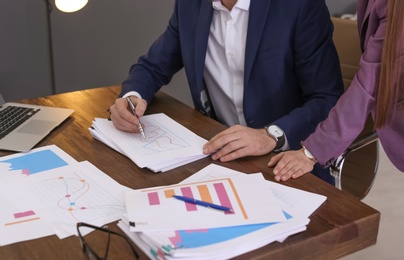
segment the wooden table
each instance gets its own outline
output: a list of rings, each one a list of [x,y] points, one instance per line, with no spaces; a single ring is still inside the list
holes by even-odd
[[[79,161],[87,160],[120,183],[134,189],[163,185],[175,184],[212,163],[216,163],[223,166],[247,173],[262,172],[268,180],[274,180],[272,170],[266,167],[267,163],[272,155],[257,157],[249,157],[226,163],[222,163],[206,158],[165,173],[156,174],[146,169],[140,169],[132,161],[91,137],[88,129],[95,117],[108,117],[107,109],[114,101],[120,90],[119,85],[60,94],[41,98],[22,100],[21,103],[27,103],[69,108],[76,112],[35,147],[55,144],[73,157]],[[296,180],[290,180],[284,184],[293,187],[327,196],[327,200],[312,216],[306,231],[292,236],[282,243],[273,243],[256,250],[237,257],[237,259],[334,259],[352,253],[376,243],[380,218],[380,213],[350,195],[339,190],[310,174],[307,174]],[[82,251],[77,237],[73,236],[60,240],[55,235],[30,241],[17,243],[11,245],[0,247],[0,259],[86,259],[86,255]],[[148,107],[147,114],[163,112],[178,122],[205,139],[209,139],[226,127],[188,106],[165,94],[160,91]],[[111,259],[129,259],[128,251],[123,249],[123,243],[111,245],[110,253]],[[109,225],[112,230],[122,233],[114,223]],[[0,151],[0,156],[11,154],[11,152]],[[148,258],[139,250],[142,259]],[[90,234],[88,239],[99,239]]]

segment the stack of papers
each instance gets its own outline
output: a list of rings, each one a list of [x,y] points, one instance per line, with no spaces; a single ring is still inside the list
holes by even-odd
[[[101,226],[120,219],[125,212],[124,195],[128,188],[119,184],[87,161],[78,162],[56,146],[52,145],[31,150],[27,153],[18,153],[0,158],[0,246],[38,238],[51,235],[57,235],[60,239],[73,235],[77,235],[76,222],[84,222],[98,226]],[[84,234],[91,231],[88,229]]]
[[[245,253],[276,241],[283,242],[288,236],[304,231],[310,220],[309,216],[325,201],[326,197],[288,187],[277,183],[266,181],[261,174],[246,174],[216,165],[211,164],[179,184],[175,185],[138,190],[134,190],[126,192],[125,200],[127,211],[118,225],[151,259],[226,259]],[[225,212],[199,206],[177,200],[171,196],[175,194],[191,197],[201,200],[209,195],[213,203],[232,207],[233,212]]]
[[[202,151],[202,147],[207,141],[192,132],[167,116],[162,113],[144,116],[140,119],[146,136],[145,140],[140,133],[129,133],[121,131],[115,128],[110,120],[99,118],[95,118],[91,128],[89,129],[92,136],[96,139],[102,142],[131,159],[137,165],[142,168],[147,168],[155,172],[163,172],[206,157]]]

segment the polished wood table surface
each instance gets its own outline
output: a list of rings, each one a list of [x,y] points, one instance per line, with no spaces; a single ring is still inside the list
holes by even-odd
[[[36,147],[55,144],[69,154],[78,161],[88,161],[123,185],[134,189],[173,184],[177,183],[208,165],[214,163],[236,170],[247,173],[262,172],[266,179],[273,181],[272,169],[267,168],[267,163],[272,155],[257,157],[249,157],[226,163],[222,163],[206,158],[167,172],[157,174],[145,169],[141,169],[126,157],[114,151],[104,144],[92,138],[88,129],[95,117],[108,117],[107,109],[114,101],[120,90],[119,85],[60,94],[41,98],[21,100],[22,103],[27,103],[69,108],[74,109],[74,114],[39,143]],[[237,259],[335,259],[352,253],[376,243],[380,218],[380,213],[350,195],[339,190],[310,174],[306,174],[301,178],[283,183],[286,185],[327,196],[327,200],[312,216],[306,231],[289,237],[282,243],[275,242],[266,246],[237,257]],[[86,259],[86,255],[82,251],[77,237],[73,236],[60,240],[54,235],[47,237],[0,247],[0,259]],[[195,133],[208,140],[226,127],[190,107],[165,94],[160,91],[149,105],[147,114],[163,112]],[[110,249],[110,259],[130,259],[131,254],[122,243],[113,243]],[[99,238],[90,234],[85,238],[101,244]],[[114,222],[108,226],[113,230],[122,233]],[[0,151],[0,156],[12,154],[11,152]],[[139,249],[142,259],[148,259]]]

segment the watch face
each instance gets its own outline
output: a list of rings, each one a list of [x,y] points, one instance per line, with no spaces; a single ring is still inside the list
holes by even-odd
[[[283,136],[284,134],[282,130],[277,126],[276,125],[272,125],[268,127],[268,133],[269,133],[277,138],[279,138]]]
[[[308,151],[304,146],[303,148],[304,154],[310,159],[312,160],[315,159],[314,156],[309,152],[311,151]]]

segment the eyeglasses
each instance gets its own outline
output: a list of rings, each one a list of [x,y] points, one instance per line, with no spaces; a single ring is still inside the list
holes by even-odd
[[[81,247],[86,254],[90,260],[106,260],[108,256],[109,248],[110,247],[111,235],[115,235],[119,237],[124,239],[130,247],[131,250],[133,254],[134,258],[138,259],[139,257],[138,253],[136,251],[131,243],[128,238],[118,233],[111,230],[109,230],[107,226],[98,227],[93,225],[81,222],[78,222],[76,226]],[[82,227],[90,228],[100,232],[106,236],[106,246],[104,256],[102,257],[97,254],[96,251],[101,252],[105,250],[94,250],[96,248],[94,247],[90,247],[89,242],[85,240],[80,231]],[[99,249],[100,246],[105,247],[101,245],[97,245],[97,249]]]

